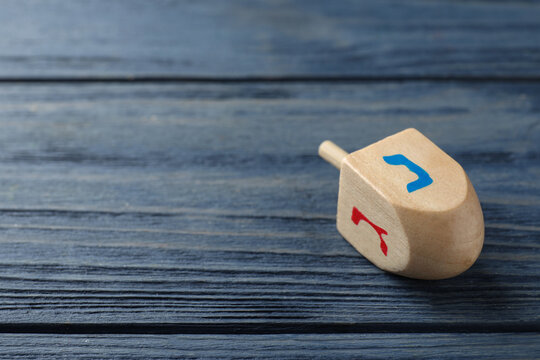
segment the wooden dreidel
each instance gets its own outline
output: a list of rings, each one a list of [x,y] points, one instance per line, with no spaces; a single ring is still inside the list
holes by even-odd
[[[467,270],[477,259],[483,246],[484,224],[480,203],[470,180],[460,165],[416,129],[407,129],[355,152],[349,154],[330,141],[323,142],[319,148],[319,155],[336,167],[341,170],[337,210],[337,228],[341,235],[369,260],[381,269],[407,277],[421,279],[441,279],[455,276]]]

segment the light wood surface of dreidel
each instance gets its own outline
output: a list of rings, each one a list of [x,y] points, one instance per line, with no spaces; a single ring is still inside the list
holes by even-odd
[[[329,140],[319,146],[319,155],[341,170],[337,210],[337,227],[342,236],[370,261],[381,269],[403,276],[420,279],[442,279],[455,276],[467,270],[477,259],[482,249],[484,237],[484,221],[479,201],[471,182],[461,166],[416,129],[407,129],[355,152],[348,154]]]

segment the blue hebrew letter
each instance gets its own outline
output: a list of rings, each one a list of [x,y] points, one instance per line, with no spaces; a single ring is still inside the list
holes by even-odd
[[[383,160],[387,163],[391,165],[403,165],[407,167],[410,171],[418,175],[418,179],[414,181],[407,184],[407,189],[409,193],[413,192],[429,185],[434,182],[426,171],[418,165],[408,159],[408,158],[401,154],[395,154],[397,155],[385,156],[384,155]]]

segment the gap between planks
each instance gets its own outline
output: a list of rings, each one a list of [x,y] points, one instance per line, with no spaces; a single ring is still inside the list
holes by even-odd
[[[240,83],[359,83],[412,82],[460,82],[483,83],[499,82],[504,83],[540,83],[540,75],[515,76],[497,75],[491,75],[392,75],[386,76],[346,75],[335,76],[331,75],[254,76],[245,76],[229,77],[209,76],[155,75],[97,76],[88,76],[68,77],[58,76],[36,77],[0,77],[0,84],[4,83],[35,84],[39,83],[52,84],[57,83],[61,84],[66,83],[226,83],[231,84]]]
[[[540,322],[526,322],[520,321],[495,324],[473,323],[455,323],[451,324],[431,323],[366,323],[362,324],[344,323],[254,323],[241,322],[227,323],[123,323],[22,323],[0,324],[0,333],[69,334],[244,334],[249,335],[284,334],[319,334],[354,333],[358,334],[371,333],[388,333],[397,334],[422,333],[540,333]]]

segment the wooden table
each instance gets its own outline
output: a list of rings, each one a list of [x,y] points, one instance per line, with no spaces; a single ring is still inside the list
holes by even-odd
[[[0,358],[230,358],[363,359],[540,358],[540,6],[539,2],[371,1],[165,1],[119,0],[25,1],[2,1],[0,15],[0,312]],[[335,230],[338,173],[316,155],[318,144],[328,137],[351,152],[407,127],[416,127],[462,164],[478,191],[486,221],[485,247],[477,263],[461,277],[443,281],[416,281],[383,273],[358,254]]]

